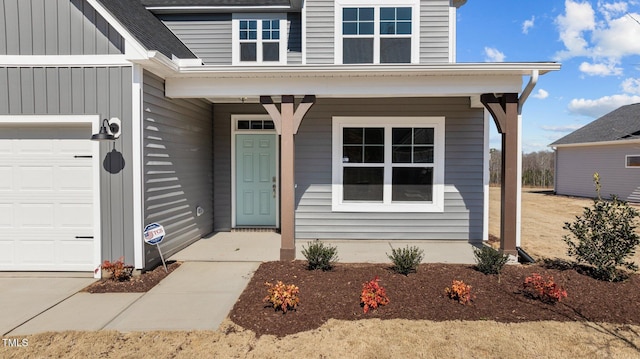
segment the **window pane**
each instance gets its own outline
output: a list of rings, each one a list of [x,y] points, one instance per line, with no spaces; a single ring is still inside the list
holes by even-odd
[[[279,43],[275,42],[270,42],[266,43],[263,43],[263,61],[279,61]]]
[[[412,147],[410,146],[393,146],[392,151],[392,162],[395,163],[411,163],[412,161]]]
[[[359,16],[358,20],[361,21],[371,21],[371,23],[374,19],[374,9],[372,8],[359,8]]]
[[[263,30],[267,30],[271,29],[271,21],[267,20],[263,20],[262,23],[262,28]]]
[[[364,130],[363,128],[344,128],[343,131],[343,143],[346,144],[363,144],[364,142],[363,134]]]
[[[357,23],[353,22],[355,23],[343,23],[343,34],[346,35],[356,35],[357,33]]]
[[[343,157],[342,162],[345,163],[362,163],[363,161],[363,147],[361,146],[343,146]]]
[[[411,63],[411,38],[380,38],[380,63]]]
[[[399,20],[411,20],[411,8],[409,7],[399,7],[401,8],[396,8],[396,19]]]
[[[250,123],[251,129],[262,129],[263,125],[262,121],[258,120],[256,121],[251,121]]]
[[[373,63],[373,38],[344,38],[343,41],[343,63],[346,64],[369,63]]]
[[[640,156],[628,156],[627,159],[627,167],[640,167]]]
[[[396,8],[381,8],[380,11],[380,19],[383,20],[395,20],[396,18]]]
[[[432,128],[415,128],[414,131],[414,143],[417,144],[434,144],[434,129]]]
[[[242,121],[238,121],[237,124],[237,129],[249,129],[249,121],[244,121],[244,120]]]
[[[410,35],[411,33],[411,23],[409,22],[398,22],[396,25],[396,34],[401,35]]]
[[[367,163],[384,163],[384,146],[380,145],[381,146],[364,146],[365,155],[364,156],[364,162]]]
[[[256,56],[256,43],[240,43],[240,61],[256,61],[257,57]]]
[[[343,11],[343,21],[357,21],[358,17],[357,19],[358,9],[356,8],[344,8]]]
[[[248,21],[249,27],[249,29],[254,30],[258,29],[257,28],[257,20],[250,20],[252,21]]]
[[[361,35],[373,35],[374,31],[374,23],[372,22],[360,22],[359,25],[359,29],[358,34]]]
[[[412,142],[412,128],[393,128],[392,131],[392,140],[394,145],[403,144],[409,144],[409,146]]]
[[[419,168],[413,167],[409,168],[395,167],[392,172],[392,201],[432,201],[433,197],[432,191],[433,183],[433,168]]]
[[[413,163],[434,163],[434,150],[432,146],[415,146],[413,150]]]
[[[264,129],[273,129],[275,128],[274,123],[273,121],[264,121]]]
[[[280,34],[279,30],[274,30],[273,32],[272,30],[271,39],[274,40],[279,40],[280,38],[279,34]]]
[[[257,38],[257,31],[253,30],[249,30],[248,33],[248,39],[252,40],[256,40]]]
[[[372,201],[381,202],[383,199],[383,183],[384,169],[376,167],[345,167],[343,173],[343,201]]]
[[[269,31],[263,31],[262,34],[262,39],[265,40],[270,40],[271,38],[271,32]]]
[[[365,139],[364,143],[367,144],[384,144],[384,128],[366,128],[364,129],[365,135]]]
[[[397,23],[393,22],[381,22],[380,25],[380,34],[385,35],[391,35],[396,33],[395,24]]]
[[[280,21],[278,20],[271,20],[271,29],[275,30],[279,30],[280,28]]]

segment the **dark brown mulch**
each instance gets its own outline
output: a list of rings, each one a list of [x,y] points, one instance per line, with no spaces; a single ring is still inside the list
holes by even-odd
[[[168,274],[162,265],[160,265],[153,270],[144,272],[138,276],[134,276],[128,281],[116,281],[106,278],[104,278],[90,285],[81,291],[92,293],[135,292],[147,292],[156,285],[163,279],[180,266],[180,262],[167,262]]]
[[[421,264],[417,272],[406,276],[394,273],[386,264],[337,264],[334,270],[327,272],[307,270],[304,261],[287,262],[267,262],[260,266],[230,313],[231,320],[242,327],[252,330],[259,336],[265,334],[281,336],[318,328],[329,319],[354,320],[370,318],[444,321],[451,320],[492,320],[500,322],[519,322],[549,320],[558,321],[591,321],[640,325],[640,277],[632,274],[626,281],[610,283],[596,280],[574,270],[549,269],[540,265],[518,266],[505,266],[499,282],[497,276],[485,275],[475,270],[472,265],[438,264]],[[544,276],[552,275],[557,283],[567,290],[569,296],[557,304],[548,304],[526,297],[521,291],[524,278],[536,272]],[[279,280],[299,286],[300,300],[297,310],[285,313],[275,310],[262,301],[267,293],[265,282],[275,283]],[[359,301],[362,284],[376,276],[380,277],[380,283],[386,290],[391,303],[365,315]],[[454,279],[461,280],[472,286],[472,292],[476,297],[471,305],[462,305],[445,296],[445,288],[450,287]]]

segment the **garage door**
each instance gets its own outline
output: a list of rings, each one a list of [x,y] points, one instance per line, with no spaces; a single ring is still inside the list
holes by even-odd
[[[90,125],[28,125],[19,127],[15,125],[0,124],[0,270],[69,271],[92,271],[94,266],[93,183],[93,163]]]

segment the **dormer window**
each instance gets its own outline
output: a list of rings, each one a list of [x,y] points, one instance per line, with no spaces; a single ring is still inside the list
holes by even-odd
[[[383,64],[418,63],[418,21],[415,17],[418,12],[418,4],[406,4],[389,6],[383,3],[375,6],[350,6],[348,2],[336,7],[336,63],[349,64]]]
[[[236,65],[278,65],[286,63],[286,16],[279,14],[262,14],[258,15],[238,14],[234,14],[233,21],[233,63]]]

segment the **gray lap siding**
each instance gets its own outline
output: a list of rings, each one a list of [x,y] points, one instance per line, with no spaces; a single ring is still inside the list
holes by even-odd
[[[483,110],[469,108],[469,99],[459,98],[382,98],[378,99],[318,99],[305,118],[296,137],[296,237],[302,239],[322,238],[327,239],[413,239],[482,241],[483,215],[483,165],[484,137]],[[332,159],[332,116],[445,116],[445,204],[443,213],[379,213],[333,212],[331,207]],[[261,107],[256,105],[226,105],[216,104],[214,108],[214,141],[215,145],[214,176],[215,229],[228,230],[230,226],[231,190],[230,119],[231,114],[256,113],[265,113]]]

